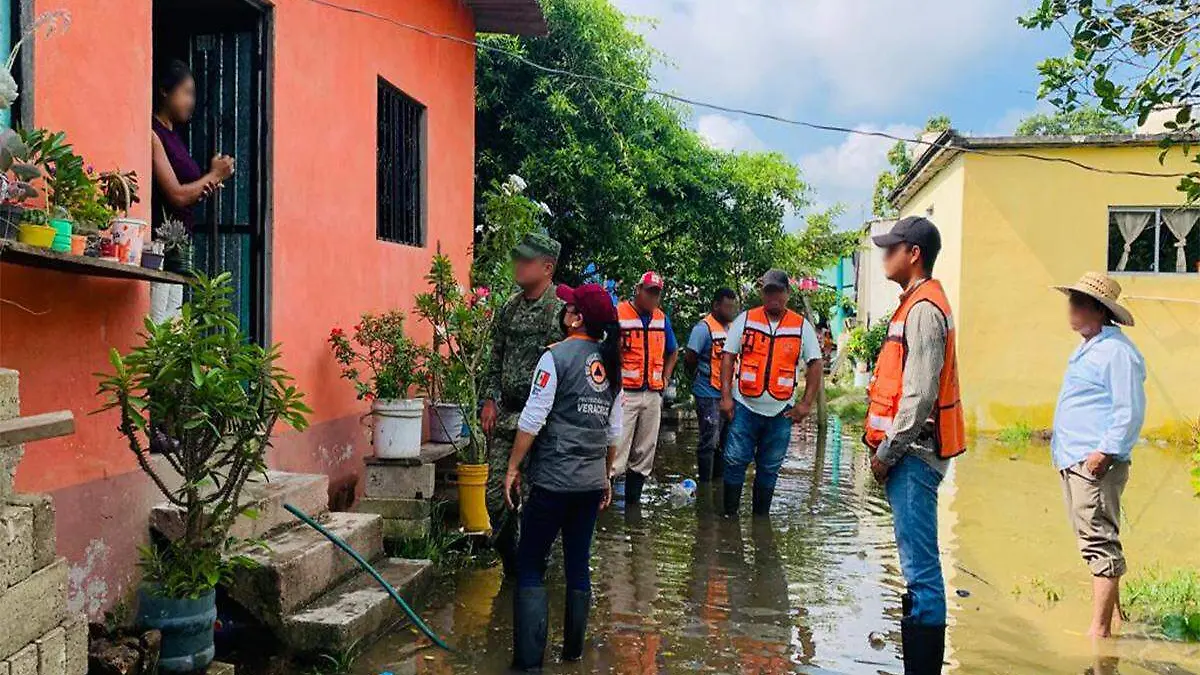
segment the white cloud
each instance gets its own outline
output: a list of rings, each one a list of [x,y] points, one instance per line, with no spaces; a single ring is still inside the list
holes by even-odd
[[[1020,29],[1015,22],[1030,0],[683,0],[615,0],[625,13],[657,19],[657,27],[648,30],[648,39],[676,65],[662,74],[666,83],[682,93],[729,101],[788,106],[816,96],[826,97],[829,108],[863,112],[881,111],[905,102],[919,101],[922,95],[935,90],[976,58],[1008,42]]]
[[[696,130],[705,141],[713,148],[730,151],[760,151],[766,147],[764,143],[744,121],[738,120],[718,114],[701,115],[696,121]]]
[[[860,134],[847,134],[839,144],[824,147],[797,159],[805,180],[815,188],[818,209],[841,203],[847,208],[842,223],[855,224],[869,216],[876,177],[887,165],[886,153],[897,142],[891,139]],[[861,125],[855,128],[861,131],[880,131],[899,138],[913,138],[920,132],[916,127],[904,125],[891,125],[884,127],[872,125]]]

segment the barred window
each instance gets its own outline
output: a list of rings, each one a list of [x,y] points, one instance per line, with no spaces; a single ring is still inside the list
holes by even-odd
[[[377,198],[377,239],[413,246],[425,246],[424,217],[425,107],[382,78],[378,79]]]
[[[1200,272],[1200,210],[1181,207],[1111,207],[1109,211],[1108,236],[1108,270],[1114,272],[1175,274]]]

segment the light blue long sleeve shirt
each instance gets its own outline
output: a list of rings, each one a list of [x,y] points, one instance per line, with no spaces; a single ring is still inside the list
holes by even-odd
[[[1134,344],[1115,326],[1105,326],[1098,335],[1082,343],[1070,357],[1055,411],[1053,435],[1051,444],[1052,458],[1056,469],[1061,470],[1080,463],[1090,454],[1097,451],[1114,456],[1115,461],[1130,462],[1132,450],[1139,437],[1145,416],[1146,404],[1144,385],[1146,374],[1144,359]]]

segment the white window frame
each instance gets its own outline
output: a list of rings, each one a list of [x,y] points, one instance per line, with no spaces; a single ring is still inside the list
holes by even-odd
[[[1200,208],[1182,204],[1163,206],[1109,206],[1107,210],[1106,227],[1106,234],[1105,267],[1110,275],[1124,276],[1143,275],[1165,275],[1182,277],[1189,276],[1200,278],[1200,271],[1194,270],[1185,272],[1165,271],[1160,271],[1161,241],[1163,225],[1162,212],[1174,210]],[[1130,270],[1118,271],[1109,269],[1108,248],[1111,243],[1112,231],[1111,221],[1114,213],[1126,212],[1154,213],[1154,243],[1153,270],[1148,271],[1140,270]],[[1200,236],[1200,225],[1197,225],[1188,236]]]

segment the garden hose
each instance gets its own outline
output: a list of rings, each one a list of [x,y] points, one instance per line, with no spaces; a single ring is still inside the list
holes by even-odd
[[[381,576],[377,570],[346,542],[316,522],[308,515],[298,508],[290,504],[285,503],[284,508],[307,525],[315,529],[343,551],[352,557],[365,571],[369,573],[402,609],[415,626],[437,646],[448,651],[453,651],[451,647],[426,624],[407,603],[397,591]]]

